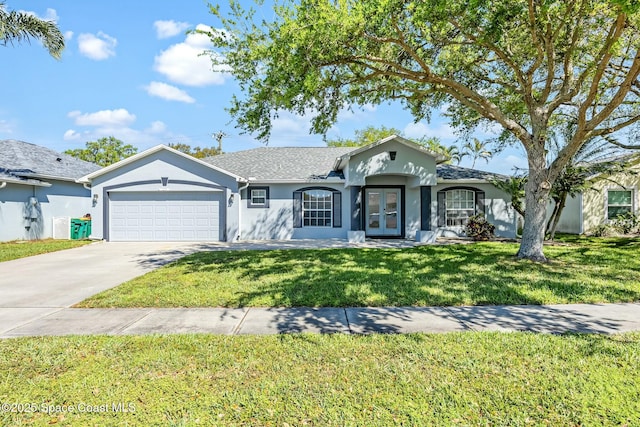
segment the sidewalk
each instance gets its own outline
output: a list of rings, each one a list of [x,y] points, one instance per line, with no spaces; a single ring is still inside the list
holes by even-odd
[[[610,334],[640,329],[640,303],[622,304],[588,304],[533,306],[420,307],[382,308],[247,308],[227,309],[223,308],[125,309],[93,309],[59,308],[51,312],[52,308],[1,308],[0,313],[0,338],[27,336],[108,334],[114,335],[172,334],[183,333],[210,333],[227,335],[297,333],[350,333],[354,334],[471,331],[528,331],[544,333],[576,332]],[[25,318],[24,323],[10,325],[2,321],[4,316],[14,319]],[[49,310],[40,317],[33,310]]]

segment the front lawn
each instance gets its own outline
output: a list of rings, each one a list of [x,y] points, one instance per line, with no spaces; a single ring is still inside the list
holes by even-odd
[[[410,249],[339,249],[207,252],[194,254],[82,302],[78,307],[219,307],[261,306],[265,307],[324,306],[346,307],[361,306],[429,306],[625,302],[640,301],[640,239],[583,239],[545,247],[545,253],[554,261],[546,265],[514,260],[513,256],[517,251],[517,244],[497,242],[440,246],[423,246]]]
[[[0,242],[0,262],[51,252],[78,247],[91,243],[89,240],[62,240],[44,239],[46,240],[22,241]]]
[[[640,332],[613,336],[583,335],[552,335],[521,333],[466,333],[443,334],[377,335],[364,336],[340,335],[220,336],[196,335],[120,337],[59,337],[0,340],[0,367],[4,380],[0,381],[0,425],[213,425],[290,426],[495,425],[636,425],[640,417]]]

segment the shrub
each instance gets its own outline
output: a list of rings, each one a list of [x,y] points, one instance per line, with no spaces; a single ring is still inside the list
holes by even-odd
[[[612,228],[609,224],[603,223],[593,228],[590,233],[592,235],[595,237],[606,237],[612,234]]]
[[[610,222],[615,231],[621,234],[629,234],[634,233],[639,231],[640,225],[640,216],[630,212],[622,215],[618,215],[615,219]]]
[[[487,221],[485,217],[481,213],[470,217],[465,227],[465,234],[475,240],[491,240],[494,236],[495,226]]]

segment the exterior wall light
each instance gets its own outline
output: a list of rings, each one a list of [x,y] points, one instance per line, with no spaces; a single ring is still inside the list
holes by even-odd
[[[395,151],[389,151],[389,154],[390,160],[394,161],[396,158],[396,156],[397,152]]]

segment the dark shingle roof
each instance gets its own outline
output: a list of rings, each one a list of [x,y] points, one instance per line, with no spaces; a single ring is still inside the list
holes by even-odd
[[[254,178],[258,180],[310,180],[325,179],[333,176],[343,178],[333,171],[333,166],[337,158],[353,150],[353,147],[262,147],[244,151],[234,152],[206,158],[204,161],[245,178]]]
[[[14,140],[0,140],[0,169],[3,173],[17,177],[30,177],[57,178],[65,180],[74,180],[99,169],[99,166],[47,148],[26,142]]]
[[[437,165],[437,177],[446,180],[465,180],[469,179],[474,180],[481,180],[490,181],[494,179],[506,179],[506,176],[494,173],[447,164]]]
[[[302,180],[307,181],[335,177],[344,178],[341,174],[332,171],[337,158],[357,149],[359,147],[261,147],[253,149],[223,154],[207,158],[203,161],[247,179],[252,178],[259,180]],[[478,170],[443,164],[437,166],[437,178],[448,180],[485,180],[489,181],[496,178],[506,178],[501,175]]]

